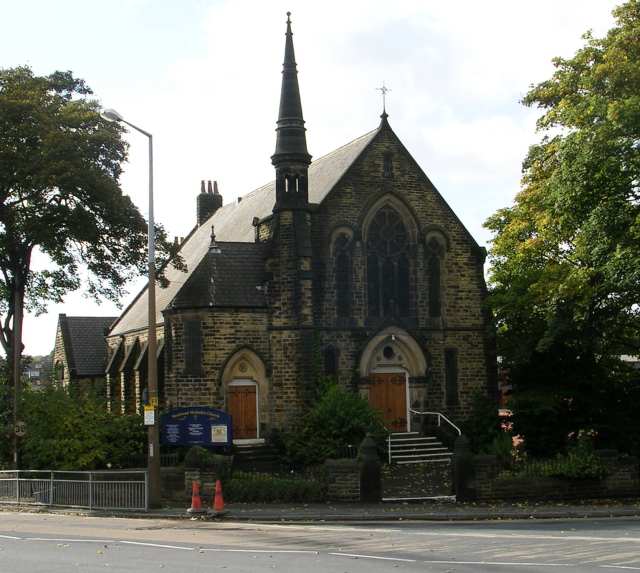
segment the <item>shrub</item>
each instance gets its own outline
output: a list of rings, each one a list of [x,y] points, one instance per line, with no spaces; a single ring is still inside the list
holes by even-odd
[[[121,416],[109,413],[102,402],[92,397],[74,398],[62,388],[50,387],[40,391],[23,390],[21,398],[21,416],[25,420],[27,431],[20,445],[22,467],[34,469],[83,470],[107,468],[107,464],[114,468],[125,466],[128,459],[143,456],[146,439],[146,433],[140,415]]]
[[[605,464],[596,454],[593,448],[592,435],[588,432],[579,432],[575,441],[569,448],[567,454],[558,454],[554,459],[546,460],[524,460],[522,465],[512,474],[518,477],[527,476],[536,477],[552,477],[572,479],[603,479],[607,474],[607,469]]]
[[[292,431],[282,432],[277,436],[276,445],[280,443],[286,461],[294,465],[308,466],[322,463],[326,458],[338,457],[351,445],[357,447],[368,432],[379,438],[386,434],[379,413],[370,406],[360,395],[345,389],[334,382],[329,381],[325,385],[317,401],[309,412],[302,420],[300,425]]]
[[[198,469],[202,471],[210,471],[214,473],[217,479],[219,479],[223,482],[227,482],[231,477],[232,473],[232,457],[214,453],[207,449],[199,446],[194,446],[190,448],[185,456],[184,463],[186,468]]]
[[[232,478],[226,483],[224,491],[225,499],[236,502],[317,502],[324,501],[326,492],[324,484],[319,481],[300,478],[287,478],[258,474],[249,474],[236,472]]]

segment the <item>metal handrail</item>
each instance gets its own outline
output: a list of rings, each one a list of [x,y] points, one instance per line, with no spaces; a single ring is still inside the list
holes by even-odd
[[[448,418],[443,414],[439,412],[433,412],[429,411],[423,412],[417,411],[410,408],[409,411],[414,414],[421,415],[433,415],[437,416],[438,420],[438,427],[442,426],[441,425],[441,420],[443,420],[449,424],[453,428],[457,431],[458,435],[462,435],[462,432],[458,426],[456,425]]]

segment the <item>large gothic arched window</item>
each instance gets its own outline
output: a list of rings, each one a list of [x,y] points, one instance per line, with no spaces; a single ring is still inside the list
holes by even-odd
[[[408,255],[410,242],[407,229],[399,213],[390,206],[385,206],[378,211],[370,223],[367,238],[367,290],[369,315],[374,317],[395,316],[408,316],[410,309],[410,264]]]

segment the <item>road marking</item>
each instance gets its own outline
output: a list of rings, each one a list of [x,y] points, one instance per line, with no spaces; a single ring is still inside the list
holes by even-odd
[[[331,552],[327,555],[341,556],[345,557],[360,558],[364,558],[371,559],[392,561],[411,562],[416,562],[416,560],[414,559],[396,558],[390,557],[376,556],[360,554],[343,553],[335,552]]]
[[[320,553],[318,551],[306,550],[276,550],[254,549],[234,549],[212,548],[208,548],[203,547],[199,548],[200,551],[221,552],[249,553],[255,553],[278,554],[282,553],[285,554],[313,554],[317,555]]]
[[[18,540],[22,539],[19,537],[12,536],[6,535],[0,535],[0,538],[7,539]]]
[[[28,541],[43,541],[64,542],[71,543],[69,542],[98,543],[113,543],[115,540],[90,539],[78,539],[56,538],[52,538],[30,537],[24,537],[23,540]]]
[[[145,546],[161,548],[194,551],[195,549],[194,547],[180,546],[169,545],[153,543],[145,542],[128,541],[124,540],[118,540],[117,543],[120,543],[130,545]]]
[[[293,529],[307,529],[327,531],[339,531],[344,532],[344,530],[365,532],[384,533],[399,533],[403,535],[429,536],[436,537],[460,537],[488,539],[521,539],[563,541],[593,541],[611,543],[640,543],[640,537],[605,537],[570,535],[528,534],[503,534],[495,532],[490,533],[468,532],[431,532],[408,530],[393,528],[341,527],[323,526],[269,525],[269,527],[277,527]],[[261,528],[265,525],[261,523]]]
[[[423,563],[434,564],[480,565],[497,566],[525,566],[532,567],[530,566],[543,567],[576,567],[584,565],[579,563],[573,563],[569,564],[563,563],[528,562],[506,562],[484,561],[469,561],[447,560],[427,560]]]

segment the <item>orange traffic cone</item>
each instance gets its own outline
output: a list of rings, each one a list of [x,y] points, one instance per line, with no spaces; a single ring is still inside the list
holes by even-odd
[[[200,513],[204,511],[202,505],[200,494],[200,487],[199,482],[194,480],[192,483],[192,496],[191,507],[187,511],[190,513]]]
[[[213,508],[215,513],[220,514],[224,512],[224,501],[222,491],[222,486],[220,480],[216,480],[215,493]]]

